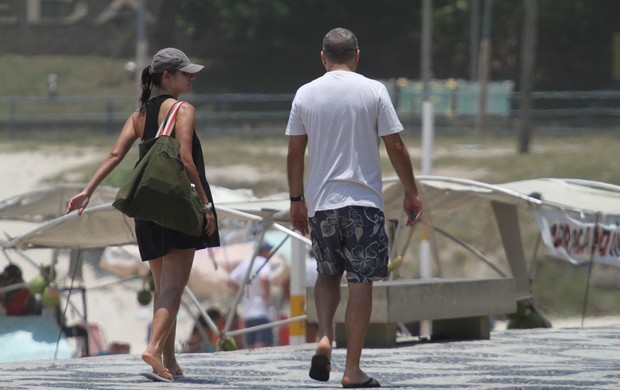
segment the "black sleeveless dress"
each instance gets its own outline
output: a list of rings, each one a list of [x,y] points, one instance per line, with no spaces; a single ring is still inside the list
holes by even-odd
[[[208,237],[204,231],[200,237],[189,236],[174,230],[164,228],[153,222],[135,219],[135,231],[142,261],[152,260],[161,257],[171,249],[187,249],[191,248],[202,249],[209,247],[215,247],[220,245],[219,233],[217,227],[217,217],[214,205],[213,211],[216,223],[216,231]],[[150,99],[146,106],[146,117],[143,141],[154,138],[159,127],[158,118],[161,105],[166,100],[173,97],[169,95],[161,95]],[[192,157],[198,171],[202,186],[209,199],[213,203],[211,192],[206,177],[204,159],[200,142],[195,130],[192,142]]]

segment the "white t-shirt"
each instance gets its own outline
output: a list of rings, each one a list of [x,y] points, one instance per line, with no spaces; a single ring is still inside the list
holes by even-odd
[[[314,216],[315,211],[335,209],[353,205],[375,207],[383,210],[381,161],[379,153],[380,137],[402,131],[403,127],[398,118],[385,86],[379,82],[365,77],[355,72],[338,70],[330,72],[299,88],[294,99],[285,135],[307,135],[309,160],[308,175],[304,190],[309,216]]]
[[[270,278],[271,269],[271,265],[268,261],[265,265],[266,259],[261,256],[257,256],[254,261],[250,275],[251,282],[242,293],[242,315],[244,319],[265,317],[270,318],[271,313],[269,307],[264,303],[263,296],[263,290],[260,281],[260,275]],[[249,259],[242,262],[229,274],[232,281],[241,287],[250,264]]]

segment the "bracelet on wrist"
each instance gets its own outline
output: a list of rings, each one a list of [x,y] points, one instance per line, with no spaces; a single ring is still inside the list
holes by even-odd
[[[293,202],[304,201],[305,199],[304,195],[300,195],[298,196],[290,196],[290,201]]]
[[[212,210],[213,204],[210,202],[206,202],[208,203],[203,204],[203,211],[208,211]]]

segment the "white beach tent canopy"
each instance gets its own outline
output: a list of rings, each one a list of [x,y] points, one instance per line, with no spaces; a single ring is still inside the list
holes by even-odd
[[[107,189],[95,193],[88,206],[79,217],[76,211],[63,216],[67,203],[71,196],[80,191],[83,187],[73,186],[62,186],[57,189],[47,189],[28,193],[14,197],[0,203],[0,219],[9,219],[35,221],[47,221],[32,230],[1,245],[5,249],[53,248],[82,249],[116,246],[136,243],[133,219],[125,216],[110,204],[117,190],[111,192]],[[212,185],[212,193],[217,206],[219,219],[232,218],[260,221],[275,216],[290,204],[286,195],[275,195],[258,199],[247,190],[233,190]]]
[[[620,217],[620,186],[613,185],[601,182],[577,179],[543,178],[510,182],[496,185],[465,179],[436,176],[418,176],[417,181],[421,188],[425,208],[431,209],[433,213],[438,212],[448,212],[461,208],[470,206],[483,200],[494,201],[521,206],[543,205],[569,211],[570,210],[592,214],[601,213],[609,217]],[[384,196],[386,200],[386,213],[392,213],[391,217],[400,211],[402,204],[402,187],[397,178],[385,179]]]
[[[529,285],[519,228],[517,208],[522,207],[534,210],[548,253],[555,256],[562,256],[561,250],[570,255],[587,242],[601,241],[595,232],[598,227],[606,227],[606,253],[601,260],[620,263],[620,247],[616,233],[620,218],[620,187],[600,182],[572,179],[541,178],[495,185],[464,179],[435,176],[419,176],[417,180],[426,211],[433,213],[449,212],[487,202],[491,204],[498,226],[504,249],[517,285],[517,294],[529,295]],[[88,207],[80,218],[75,212],[49,221],[21,236],[2,244],[3,249],[52,248],[90,248],[135,243],[132,220],[116,210],[108,203]],[[228,217],[273,222],[274,226],[296,235],[287,229],[289,202],[285,193],[257,199],[248,191],[234,190],[213,186],[213,196],[218,208],[220,219]],[[389,178],[384,181],[385,210],[387,219],[397,220],[401,217],[403,188],[397,178]],[[552,251],[560,224],[565,234],[561,245],[554,246],[560,250]],[[590,255],[576,259],[568,259],[575,262],[588,260]],[[570,242],[571,235],[580,238],[580,242]],[[11,213],[18,213],[20,207],[11,207]],[[22,202],[26,210],[33,202]],[[59,199],[53,202],[57,211]],[[566,218],[558,222],[552,218]],[[583,231],[582,235],[572,233],[577,231]]]
[[[62,249],[85,249],[132,244],[136,242],[133,219],[127,217],[121,213],[109,203],[87,207],[79,218],[76,212],[61,216],[44,223],[30,231],[3,244],[2,248],[22,250],[37,248]]]
[[[493,202],[520,207],[547,207],[592,218],[596,214],[600,214],[602,220],[620,219],[620,187],[600,182],[572,179],[543,178],[494,185],[471,180],[436,176],[418,176],[417,180],[424,203],[424,207],[433,213],[448,212],[486,202]],[[76,212],[66,215],[57,211],[63,209],[69,197],[79,191],[78,187],[62,186],[49,192],[35,191],[0,202],[0,219],[44,219],[55,216],[52,220],[23,235],[3,244],[5,248],[31,248],[38,247],[87,248],[134,243],[133,222],[104,201],[114,197],[107,188],[101,195],[101,201],[93,200],[79,219]],[[256,220],[267,219],[287,225],[289,202],[285,193],[258,199],[246,190],[234,190],[213,186],[212,191],[221,218],[229,217],[246,218]],[[403,189],[397,178],[384,179],[384,191],[386,218],[398,220],[402,209],[402,197]]]
[[[433,214],[454,212],[459,209],[477,207],[485,203],[490,204],[496,220],[502,244],[516,284],[517,297],[529,296],[529,280],[519,226],[517,208],[526,208],[534,213],[547,254],[576,264],[588,261],[598,261],[620,266],[620,187],[602,182],[574,179],[544,178],[512,182],[495,185],[464,179],[434,176],[419,176],[417,180],[425,209]],[[399,220],[402,208],[402,186],[396,178],[385,180],[384,191],[387,219]]]
[[[43,188],[17,195],[7,199],[0,201],[0,219],[6,219],[37,222],[46,221],[64,214],[68,200],[83,189],[84,185],[70,184],[63,184],[55,186]],[[91,197],[90,202],[91,206],[108,203],[113,201],[118,189],[116,188],[102,186],[98,188]]]
[[[128,255],[138,258],[135,248],[123,246],[136,244],[134,221],[120,212],[109,203],[97,204],[102,197],[92,198],[89,205],[79,217],[75,211],[67,215],[62,215],[43,223],[31,230],[0,245],[2,250],[53,249],[85,249],[112,247],[121,247],[121,258],[126,259]],[[287,221],[289,201],[286,194],[273,195],[263,198],[257,198],[248,190],[234,190],[212,185],[212,193],[220,221],[229,220],[256,221],[265,225],[263,229],[271,227],[307,241],[307,239],[276,222],[284,220],[278,217],[286,207]],[[81,185],[56,191],[52,190],[47,194],[55,201],[46,203],[46,207],[38,200],[45,197],[43,191],[18,196],[19,202],[12,202],[11,215],[19,216],[20,206],[29,211],[29,220],[43,219],[51,215],[58,215],[58,204],[63,203],[62,211],[71,196],[81,190]],[[120,261],[117,251],[108,252],[108,248],[102,257],[101,266],[119,275],[128,276],[138,271],[142,271],[140,264],[133,261]],[[221,248],[213,248],[207,252],[214,262],[218,259],[234,263],[243,259],[235,254],[234,245]],[[206,275],[202,282],[215,276],[215,272],[210,274],[198,270],[195,276]],[[246,258],[252,255],[252,245],[240,244],[245,247],[244,254]],[[195,262],[196,268],[211,266],[211,262]],[[276,256],[273,262],[289,267],[281,261],[281,256]],[[221,287],[221,284],[207,284],[210,289]],[[35,210],[29,206],[35,202],[39,204]],[[225,270],[219,268],[220,275]],[[206,255],[201,251],[200,256]]]
[[[577,179],[542,178],[538,179],[518,181],[502,184],[498,187],[529,195],[535,194],[540,196],[543,201],[543,205],[569,211],[574,211],[586,213],[599,213],[604,216],[616,218],[620,217],[620,186],[610,184],[602,182]]]
[[[417,182],[427,214],[448,213],[461,209],[490,205],[496,220],[500,238],[515,285],[517,299],[531,296],[529,281],[519,226],[518,208],[534,211],[548,255],[567,258],[570,262],[591,261],[604,261],[620,264],[620,246],[618,238],[618,229],[620,218],[620,188],[606,183],[571,179],[537,179],[494,185],[463,179],[433,176],[418,176]],[[96,205],[90,205],[79,218],[76,212],[52,219],[29,232],[0,245],[1,249],[56,248],[82,249],[135,243],[133,221],[107,203]],[[308,239],[288,229],[288,210],[290,204],[286,193],[258,199],[248,192],[214,187],[212,191],[220,219],[235,218],[260,222],[264,228],[268,225],[281,230],[307,243]],[[384,180],[385,211],[388,220],[398,220],[402,218],[403,187],[395,177]],[[19,205],[14,201],[10,207],[12,217],[19,217]],[[58,211],[58,203],[66,203],[61,196],[55,201],[48,205]],[[583,248],[596,248],[584,255]],[[29,202],[22,202],[22,207],[29,208]],[[288,320],[300,320],[302,315]],[[292,267],[291,278],[297,270]],[[40,209],[39,214],[50,215]],[[441,231],[431,224],[431,228]],[[37,214],[32,211],[25,214]]]
[[[18,252],[29,249],[70,249],[77,250],[94,248],[111,247],[127,251],[126,244],[135,244],[134,222],[112,206],[111,202],[114,198],[116,189],[106,198],[93,196],[89,205],[79,217],[76,211],[63,216],[68,199],[81,190],[82,186],[64,186],[60,189],[48,189],[36,191],[14,197],[0,204],[0,219],[26,220],[32,222],[45,221],[30,231],[0,244],[2,251],[13,250]],[[281,211],[288,207],[289,202],[287,194],[274,195],[258,199],[249,190],[232,190],[212,185],[212,195],[217,208],[220,221],[234,219],[259,222],[264,227],[273,226],[293,235],[297,234],[274,222]],[[213,263],[208,261],[198,261],[194,263],[196,270],[193,274],[198,281],[188,284],[194,287],[199,286],[197,290],[198,294],[213,294],[213,289],[219,289],[218,293],[222,294],[227,292],[226,284],[228,268],[217,267],[217,272],[201,272],[201,267],[208,267]],[[221,257],[225,259],[228,266],[240,260],[240,255],[236,255],[231,246],[208,250],[208,256],[217,255],[217,250],[225,252]],[[273,257],[274,263],[280,264],[273,269],[278,281],[280,273],[287,271],[288,266],[280,254]],[[244,248],[244,257],[253,256],[253,244],[242,244]],[[189,297],[195,300],[196,296],[189,287],[185,289]],[[204,317],[203,309],[199,302],[195,301]],[[131,261],[136,268],[140,266],[139,262]],[[207,252],[201,251],[200,256],[207,256]]]

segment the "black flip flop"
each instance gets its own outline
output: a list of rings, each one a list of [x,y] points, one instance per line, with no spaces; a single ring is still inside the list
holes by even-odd
[[[313,355],[311,362],[311,367],[309,373],[310,378],[315,380],[324,382],[329,380],[330,375],[331,365],[329,358],[323,355]]]
[[[371,377],[366,382],[355,384],[348,384],[346,385],[342,384],[343,388],[376,388],[381,387],[380,383]]]

